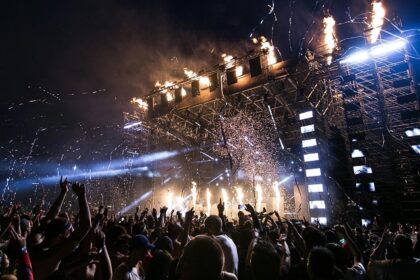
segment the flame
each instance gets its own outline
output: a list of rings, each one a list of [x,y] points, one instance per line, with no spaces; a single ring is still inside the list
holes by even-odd
[[[166,93],[166,97],[168,102],[173,101],[174,97],[172,93],[171,92],[167,92],[169,93]]]
[[[275,195],[275,209],[276,211],[280,211],[280,192],[278,184],[278,182],[275,182],[273,186],[273,188]]]
[[[197,73],[193,71],[188,69],[189,68],[184,68],[184,73],[189,79],[198,80],[199,80],[200,84],[206,87],[207,85],[207,88],[210,84],[210,82],[209,77],[203,76],[198,76],[198,74]]]
[[[258,42],[259,42],[257,38],[254,37],[250,40],[252,40],[253,44],[258,44]]]
[[[193,181],[192,184],[191,192],[192,198],[192,207],[195,207],[196,206],[197,196],[197,189],[196,182]]]
[[[379,2],[373,2],[372,5],[372,19],[370,27],[372,28],[370,36],[370,41],[373,45],[378,40],[381,30],[381,28],[384,23],[384,18],[386,14],[386,10],[383,6],[382,2],[378,1]]]
[[[266,50],[267,52],[267,61],[268,65],[271,65],[277,62],[276,56],[275,53],[275,49],[273,45],[263,36],[261,37],[260,38],[261,46],[261,50]]]
[[[238,77],[243,75],[243,67],[244,66],[240,65],[236,67],[236,76]]]
[[[146,110],[148,109],[148,105],[147,102],[146,102],[140,98],[137,98],[133,97],[131,101],[132,104],[136,104],[138,105],[140,109]]]
[[[184,205],[183,201],[184,203],[184,201],[183,197],[179,196],[178,197],[177,195],[176,200],[177,205],[182,212],[185,208]]]
[[[183,88],[181,88],[181,96],[184,97],[188,94],[187,93],[185,89]]]
[[[324,17],[323,21],[324,27],[324,42],[326,46],[329,55],[330,54],[332,54],[336,46],[335,35],[334,37],[335,29],[335,23],[336,23],[333,17],[331,16],[326,16],[328,17]],[[332,60],[332,56],[330,55],[327,59],[327,63],[331,65]]]
[[[223,55],[222,53],[222,58],[223,58],[225,63],[228,63],[232,61],[233,60],[233,56],[232,55],[228,55],[224,53]]]
[[[209,216],[211,211],[211,193],[208,187],[206,190],[207,210],[207,216]]]
[[[168,191],[167,195],[166,196],[166,204],[168,209],[172,209],[173,207],[173,193],[172,191]]]
[[[179,86],[176,86],[174,82],[170,81],[165,81],[163,84],[158,81],[155,83],[155,87],[159,89],[162,93],[166,93],[168,92],[168,88],[176,88]],[[168,100],[169,102],[169,98],[167,95]],[[173,99],[172,97],[171,101]]]
[[[221,191],[223,202],[227,204],[229,200],[228,194],[226,190],[227,189],[222,188]]]
[[[241,187],[237,187],[236,190],[236,196],[238,204],[241,205],[243,204],[243,201],[244,195]]]
[[[255,190],[256,190],[257,198],[257,202],[256,209],[257,207],[257,212],[261,212],[262,208],[262,189],[261,185],[257,184]]]

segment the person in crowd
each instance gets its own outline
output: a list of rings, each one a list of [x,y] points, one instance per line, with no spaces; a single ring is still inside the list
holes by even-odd
[[[88,201],[85,185],[61,179],[58,188],[59,194],[47,210],[45,202],[38,204],[31,210],[18,203],[4,206],[0,218],[0,279],[47,280],[67,279],[92,280],[132,279],[137,280],[237,280],[330,280],[420,279],[420,235],[417,225],[404,223],[394,224],[379,234],[384,227],[380,220],[370,227],[355,225],[352,229],[345,221],[333,226],[326,226],[302,220],[281,218],[279,212],[257,211],[248,203],[237,213],[237,217],[227,218],[222,200],[217,204],[218,215],[206,215],[201,211],[196,215],[193,208],[185,212],[165,207],[148,209],[137,207],[134,213],[109,213],[107,208]],[[71,188],[79,209],[78,213],[73,213],[71,207],[61,211]],[[94,209],[91,216],[89,204]]]
[[[186,246],[180,258],[177,268],[177,275],[179,280],[194,280],[198,279],[207,280],[233,280],[237,279],[235,275],[225,271],[223,271],[224,263],[224,254],[219,242],[209,236],[199,235],[190,241]]]
[[[370,257],[370,260],[368,266],[368,273],[369,279],[382,280],[388,279],[393,280],[405,279],[403,280],[419,279],[420,275],[420,260],[414,257],[413,243],[409,235],[405,234],[397,234],[393,233],[388,229],[386,228],[382,236],[382,238],[379,244],[375,249]],[[385,251],[387,247],[395,252],[395,258],[385,259]]]

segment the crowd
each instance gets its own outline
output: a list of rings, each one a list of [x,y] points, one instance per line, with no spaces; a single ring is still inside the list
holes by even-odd
[[[92,216],[86,196],[86,190],[83,184],[73,183],[71,189],[77,197],[79,212],[74,215],[60,211],[70,186],[66,179],[59,184],[60,193],[48,211],[44,212],[40,204],[29,212],[19,205],[4,207],[1,217],[0,270],[2,279],[69,279],[162,280],[166,279],[193,280],[238,280],[361,279],[420,279],[420,234],[415,227],[405,224],[394,227],[375,228],[351,227],[344,222],[332,227],[325,227],[304,221],[283,219],[277,212],[268,213],[265,209],[259,214],[249,203],[234,219],[228,219],[224,214],[224,204],[220,201],[217,207],[219,214],[207,216],[203,213],[195,213],[193,208],[183,214],[169,210],[165,207],[158,210],[138,209],[131,215],[109,215],[106,208],[100,206]]]

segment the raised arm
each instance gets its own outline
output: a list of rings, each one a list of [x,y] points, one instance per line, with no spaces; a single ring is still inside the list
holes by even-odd
[[[350,250],[354,257],[354,264],[363,262],[363,258],[362,253],[360,249],[357,245],[353,238],[351,233],[351,229],[346,225],[344,226],[336,226],[335,229],[338,234],[347,240],[349,247]]]
[[[55,253],[57,258],[62,258],[68,255],[73,251],[86,235],[89,231],[91,227],[91,217],[89,208],[87,200],[85,187],[83,184],[73,183],[72,188],[77,197],[79,206],[79,223],[77,228],[72,232],[70,236],[61,242],[57,249]]]
[[[60,189],[60,193],[59,195],[51,207],[46,215],[45,220],[48,221],[52,220],[52,219],[56,218],[60,211],[65,198],[65,196],[68,190],[68,183],[67,178],[63,179],[61,176],[59,185]]]
[[[218,212],[218,216],[221,218],[222,222],[222,228],[223,232],[227,233],[227,232],[226,220],[224,215],[225,205],[223,201],[223,204],[221,198],[220,201],[218,205],[217,206]]]

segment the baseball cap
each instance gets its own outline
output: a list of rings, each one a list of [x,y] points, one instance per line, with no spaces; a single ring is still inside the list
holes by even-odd
[[[154,249],[155,247],[148,239],[145,235],[139,234],[138,235],[134,235],[131,240],[131,247],[134,248],[139,248]]]

